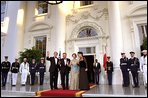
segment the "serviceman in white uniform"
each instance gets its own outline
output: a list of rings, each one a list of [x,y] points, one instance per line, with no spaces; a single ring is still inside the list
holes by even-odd
[[[143,55],[140,59],[140,69],[142,73],[143,71],[143,76],[145,87],[147,87],[147,50],[144,50],[142,51]]]
[[[21,74],[21,82],[22,86],[25,86],[27,80],[27,76],[29,73],[29,63],[27,62],[27,58],[24,58],[24,62],[21,63],[19,71]]]

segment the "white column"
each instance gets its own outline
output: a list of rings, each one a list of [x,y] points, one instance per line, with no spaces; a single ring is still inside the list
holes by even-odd
[[[53,15],[54,13],[54,18],[53,16],[54,20],[54,29],[55,33],[54,36],[55,40],[54,38],[54,44],[53,44],[55,48],[56,49],[52,51],[57,51],[59,53],[60,50],[61,52],[61,56],[62,58],[62,53],[65,52],[65,36],[66,32],[65,27],[66,24],[65,19],[65,15],[63,11],[61,6],[62,6],[60,3],[59,5],[56,5],[55,4],[54,9],[52,13]],[[58,78],[58,84],[61,84],[61,78],[60,73],[59,71]]]
[[[108,5],[109,17],[109,30],[110,34],[111,48],[111,60],[113,61],[114,67],[113,80],[113,84],[121,84],[122,82],[121,83],[122,79],[119,77],[121,77],[121,73],[119,69],[119,63],[121,56],[121,52],[123,52],[123,41],[122,37],[121,24],[120,14],[119,7],[119,2],[121,1],[108,1]]]
[[[66,24],[65,19],[65,15],[60,6],[62,5],[60,4],[55,6],[55,11],[52,13],[55,13],[55,18],[54,16],[55,20],[55,35],[56,41],[55,39],[56,44],[55,42],[56,50],[59,52],[61,49],[61,55],[64,51],[65,53],[65,32],[66,34],[65,26]]]
[[[9,18],[8,30],[7,31],[6,46],[4,53],[9,56],[8,58],[11,63],[14,61],[15,57],[18,57],[19,56],[19,52],[22,50],[23,46],[23,42],[24,26],[24,8],[25,6],[23,1],[8,1],[7,16],[5,16]]]

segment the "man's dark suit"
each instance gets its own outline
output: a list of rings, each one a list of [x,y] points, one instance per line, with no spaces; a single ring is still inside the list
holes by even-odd
[[[51,63],[49,70],[50,74],[50,86],[52,90],[53,88],[53,82],[54,84],[54,89],[57,89],[57,85],[58,75],[58,71],[60,66],[59,65],[59,60],[57,57],[57,65],[55,62],[55,57],[49,57],[51,58],[47,57],[47,61],[48,59]]]
[[[61,82],[63,89],[68,89],[69,78],[69,74],[70,68],[71,67],[67,66],[67,63],[65,65],[64,59],[62,59],[60,60],[61,64],[60,62],[61,66],[60,67],[61,78]],[[70,63],[70,59],[66,58],[66,62],[68,62]],[[65,82],[65,76],[66,78],[66,83]],[[66,85],[66,86],[65,88],[65,83]]]
[[[101,67],[99,62],[97,62],[97,67],[95,62],[93,69],[94,67],[94,73],[95,83],[98,84],[99,84],[99,75],[101,71]]]

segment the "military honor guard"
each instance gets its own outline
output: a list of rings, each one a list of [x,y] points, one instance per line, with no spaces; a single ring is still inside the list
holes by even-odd
[[[18,74],[20,65],[17,58],[16,57],[15,62],[13,62],[11,67],[12,77],[12,86],[16,86]]]
[[[37,70],[36,66],[37,68],[37,64],[35,60],[36,59],[32,59],[32,62],[30,63],[29,70],[31,78],[31,85],[34,85],[35,79],[35,75]]]
[[[125,54],[126,53],[121,53],[122,58],[120,60],[120,68],[122,73],[123,81],[123,85],[121,86],[125,87],[129,86],[130,81],[129,80],[129,70],[128,59]]]
[[[46,71],[46,66],[44,60],[44,58],[41,58],[41,61],[37,66],[38,71],[40,75],[39,74],[40,78],[40,85],[43,85],[44,81],[44,74]]]
[[[108,81],[109,85],[112,85],[112,72],[114,71],[113,67],[113,63],[114,62],[110,61],[110,56],[108,56],[107,59],[106,69],[107,73]]]
[[[5,61],[3,61],[1,65],[2,69],[1,67],[2,77],[2,86],[5,86],[6,85],[8,72],[10,71],[10,67],[11,65],[9,61],[8,60],[8,56],[5,56]]]
[[[147,50],[144,50],[142,51],[143,55],[140,59],[140,69],[142,73],[143,71],[143,77],[145,86],[147,89]]]
[[[27,77],[29,73],[29,63],[27,62],[27,58],[24,58],[24,61],[20,64],[20,68],[19,71],[21,74],[21,82],[22,86],[25,86],[26,85]]]
[[[138,72],[140,71],[139,66],[140,66],[139,59],[133,55],[135,55],[135,52],[131,51],[130,53],[131,57],[128,62],[129,64],[130,69],[133,79],[134,86],[132,87],[139,87],[139,85]]]

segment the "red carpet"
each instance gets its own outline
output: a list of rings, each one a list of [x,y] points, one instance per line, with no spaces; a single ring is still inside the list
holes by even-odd
[[[49,90],[37,91],[36,93],[36,97],[82,97],[82,94],[86,92],[87,91],[82,90],[84,91],[76,90],[65,90],[59,89],[57,90]],[[90,84],[90,88],[92,88],[96,86],[97,85]]]

